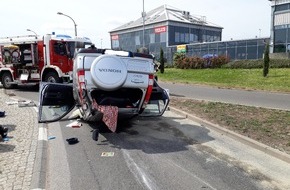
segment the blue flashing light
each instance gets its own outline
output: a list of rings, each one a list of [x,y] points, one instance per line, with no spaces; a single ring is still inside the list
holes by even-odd
[[[72,38],[72,37],[68,35],[59,34],[55,36],[57,37],[55,38],[64,38],[69,39],[67,38]]]

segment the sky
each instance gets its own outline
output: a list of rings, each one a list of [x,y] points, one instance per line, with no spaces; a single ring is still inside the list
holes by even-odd
[[[98,48],[110,48],[110,36],[108,32],[126,23],[140,18],[143,10],[143,1],[145,13],[165,4],[178,9],[190,12],[191,15],[198,16],[205,16],[208,22],[213,23],[219,26],[223,27],[222,36],[222,40],[232,40],[245,39],[259,37],[270,37],[271,9],[271,3],[267,0],[173,0],[109,0],[105,1],[89,0],[16,0],[11,1],[7,0],[1,2],[1,8],[0,37],[4,37],[26,35],[33,35],[33,33],[26,30],[29,29],[40,35],[52,33],[74,36],[74,24],[72,20],[66,16],[58,15],[57,12],[61,12],[71,17],[76,22],[78,36],[89,37]]]

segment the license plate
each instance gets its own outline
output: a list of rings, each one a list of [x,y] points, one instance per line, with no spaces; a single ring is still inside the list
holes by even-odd
[[[40,77],[41,76],[37,73],[31,73],[31,79],[39,79]]]
[[[28,80],[29,75],[27,74],[21,74],[20,79],[21,80],[23,81]]]

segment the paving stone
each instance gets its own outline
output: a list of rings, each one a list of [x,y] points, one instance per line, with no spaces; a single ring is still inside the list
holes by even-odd
[[[18,105],[8,105],[6,102],[16,101],[14,100],[18,98],[14,96],[13,97],[6,95],[3,88],[0,88],[0,111],[5,111],[5,117],[1,117],[0,120],[1,125],[8,127],[8,133],[9,141],[3,141],[1,136],[0,139],[0,190],[25,189],[30,189],[30,186],[32,178],[32,174],[36,155],[38,131],[37,128],[37,115],[33,107],[18,107]]]

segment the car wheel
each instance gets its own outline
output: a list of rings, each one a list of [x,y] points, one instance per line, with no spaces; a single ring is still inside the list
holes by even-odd
[[[48,72],[45,77],[44,81],[46,82],[55,83],[59,83],[60,81],[60,79],[58,75],[54,72]]]

